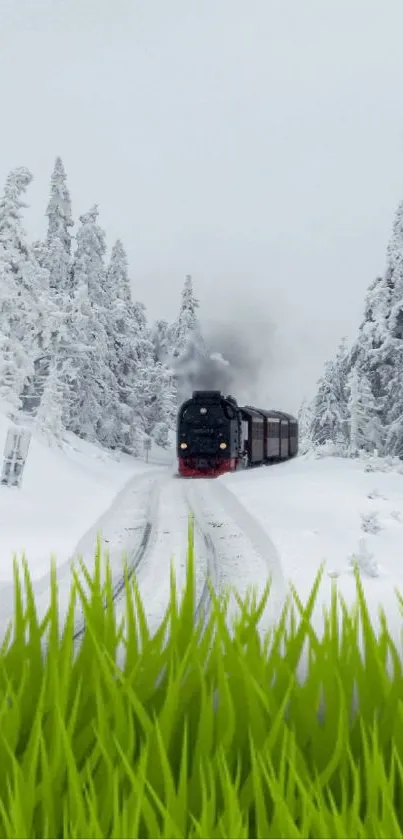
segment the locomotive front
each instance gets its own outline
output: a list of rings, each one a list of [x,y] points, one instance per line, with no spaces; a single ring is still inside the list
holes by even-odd
[[[178,416],[177,437],[177,450],[180,476],[193,477],[201,476],[214,477],[236,468],[239,455],[240,433],[240,417],[236,401],[231,398],[226,398],[218,391],[195,391],[192,397],[181,406]]]

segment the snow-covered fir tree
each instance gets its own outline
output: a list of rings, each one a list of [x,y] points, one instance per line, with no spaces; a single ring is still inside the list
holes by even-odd
[[[396,211],[391,237],[387,249],[387,259],[386,270],[382,276],[378,276],[370,286],[366,296],[363,322],[351,353],[352,366],[356,366],[360,375],[366,376],[374,400],[374,404],[381,427],[380,453],[393,455],[402,450],[401,435],[403,424],[400,418],[403,412],[402,374],[403,320],[403,202]]]
[[[345,414],[339,407],[345,403],[344,397],[336,396],[332,378],[338,378],[332,364],[328,364],[324,375],[320,381],[318,393],[313,405],[313,437],[320,443],[326,435],[335,442],[335,428],[339,428],[339,440],[345,439],[345,427],[350,429],[350,452],[354,453],[359,449],[372,450],[375,446],[380,454],[403,456],[403,202],[398,206],[395,216],[392,233],[388,246],[385,272],[371,283],[365,298],[364,315],[358,334],[344,365],[344,381],[349,372],[348,383],[347,425]]]
[[[145,306],[132,300],[126,253],[120,240],[114,244],[108,269],[105,265],[105,234],[99,225],[97,205],[80,217],[74,254],[72,250],[73,217],[63,160],[57,157],[51,179],[50,194],[46,209],[47,229],[44,241],[28,245],[22,225],[23,196],[33,177],[23,166],[9,174],[0,204],[0,396],[16,409],[34,414],[37,427],[51,439],[61,437],[64,427],[83,437],[113,448],[119,447],[130,453],[138,453],[142,434],[150,435],[159,445],[168,446],[175,423],[178,400],[182,384],[191,385],[195,366],[206,351],[198,318],[198,304],[190,275],[185,280],[179,314],[173,325],[160,319],[152,330],[148,328]]]
[[[51,185],[50,196],[46,211],[48,220],[47,239],[48,247],[57,240],[61,242],[64,252],[68,254],[71,254],[72,235],[71,231],[74,224],[72,217],[72,211],[70,194],[67,185],[66,173],[61,158],[57,157],[55,163],[53,172],[51,178]]]
[[[307,453],[313,446],[312,434],[313,418],[313,405],[304,397],[298,412],[298,424],[299,446],[299,452],[303,454]]]
[[[98,209],[94,206],[89,212],[81,216],[76,238],[76,247],[72,267],[73,286],[72,305],[72,324],[74,331],[74,351],[72,351],[72,375],[71,404],[66,408],[68,429],[90,440],[98,440],[107,444],[102,438],[102,418],[113,412],[115,383],[113,374],[108,364],[108,344],[106,324],[105,291],[105,271],[104,258],[106,247],[104,234],[98,223]]]
[[[349,375],[347,384],[348,398],[347,405],[350,435],[349,452],[353,457],[361,451],[379,451],[382,439],[382,427],[375,398],[372,392],[369,380],[365,373],[359,371],[358,367],[353,367]]]
[[[66,173],[61,158],[57,156],[51,178],[50,195],[46,210],[48,224],[45,242],[36,244],[39,262],[46,267],[49,275],[49,317],[52,321],[52,326],[49,353],[51,359],[52,373],[51,389],[58,394],[58,404],[62,412],[63,422],[68,426],[68,410],[74,395],[74,370],[76,365],[73,360],[76,349],[76,336],[74,322],[74,292],[72,282],[72,258],[71,254],[73,221],[70,195],[67,185]],[[39,415],[44,416],[43,410]]]
[[[161,319],[156,321],[151,330],[151,338],[154,349],[154,360],[163,364],[169,363],[169,359],[172,354],[172,342],[173,338],[172,334],[173,330],[166,320]]]
[[[11,171],[7,178],[3,195],[0,201],[0,396],[17,410],[22,406],[21,397],[27,381],[34,374],[34,362],[43,352],[46,346],[49,326],[46,317],[46,303],[48,291],[48,274],[37,262],[32,248],[28,244],[22,222],[22,211],[25,207],[23,196],[32,180],[32,174],[24,166]]]
[[[98,308],[104,301],[105,275],[106,271],[105,264],[106,244],[104,232],[98,223],[99,210],[97,205],[93,205],[90,210],[79,217],[80,226],[76,238],[76,250],[74,256],[72,268],[72,286],[75,290],[84,281],[88,291],[90,301]]]
[[[310,438],[315,445],[322,445],[328,442],[332,442],[341,454],[347,451],[349,440],[349,434],[347,404],[348,399],[347,388],[347,379],[349,367],[349,356],[344,338],[339,345],[335,360],[326,362],[324,373],[318,384],[318,392],[310,408],[312,423],[309,433]]]
[[[148,330],[144,305],[137,302],[133,308],[136,325],[136,338],[137,372],[134,390],[135,409],[140,421],[140,426],[143,431],[151,436],[161,445],[166,445],[168,441],[169,429],[173,426],[176,414],[176,392],[174,379],[171,368],[155,360],[151,331]]]
[[[134,387],[138,375],[137,338],[137,325],[134,308],[132,304],[127,258],[122,242],[118,239],[112,249],[110,261],[104,283],[104,297],[107,302],[105,324],[107,343],[107,363],[113,377],[114,388],[113,395],[113,408],[108,417],[102,419],[103,439],[109,439],[109,445],[122,448],[127,453],[136,454],[139,450],[138,430],[136,425]]]
[[[403,202],[401,202],[395,216],[392,234],[387,251],[387,266],[386,277],[390,292],[390,314],[387,322],[388,332],[388,337],[385,342],[386,368],[384,376],[385,407],[383,420],[386,430],[385,449],[388,454],[403,458]]]
[[[35,415],[35,424],[38,429],[47,439],[50,445],[60,441],[62,439],[64,430],[64,393],[63,386],[56,361],[53,359],[50,364],[45,383],[42,397]]]
[[[185,279],[184,285],[181,296],[181,304],[178,317],[172,327],[171,334],[171,340],[173,344],[173,353],[174,357],[179,358],[186,349],[190,341],[202,350],[204,349],[204,343],[201,332],[197,311],[199,307],[199,302],[194,292],[192,279],[191,275],[187,275]]]
[[[394,365],[394,343],[389,331],[389,320],[391,305],[391,295],[392,287],[387,273],[383,276],[379,276],[371,283],[365,299],[364,318],[351,351],[351,367],[357,369],[359,376],[366,378],[373,397],[377,413],[385,429],[387,425],[388,403],[388,387]],[[382,451],[386,441],[384,433],[379,444]]]
[[[201,366],[201,359],[207,356],[207,349],[202,334],[198,314],[199,302],[194,292],[192,278],[187,274],[182,292],[179,316],[172,326],[171,333],[171,357],[170,362],[173,373],[177,391],[177,401],[182,401],[190,396],[197,379],[197,373]]]
[[[384,447],[386,453],[403,459],[403,341],[400,339],[398,345],[395,350],[395,355],[393,361],[393,367],[387,387],[388,397],[388,408],[386,414],[387,422]]]

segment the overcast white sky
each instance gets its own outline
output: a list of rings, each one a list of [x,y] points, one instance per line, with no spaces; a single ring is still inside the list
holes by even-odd
[[[268,393],[293,410],[305,392],[311,393],[326,357],[332,354],[342,334],[353,337],[360,320],[365,290],[375,274],[383,270],[386,246],[397,203],[403,198],[403,0],[137,0],[0,0],[0,181],[15,165],[27,165],[35,175],[26,225],[32,238],[42,235],[50,175],[57,153],[66,165],[75,218],[97,201],[110,246],[118,235],[128,250],[135,297],[145,302],[151,317],[174,317],[185,273],[193,275],[203,318],[235,319],[251,337],[276,325],[276,339],[265,343],[272,367],[267,379]]]

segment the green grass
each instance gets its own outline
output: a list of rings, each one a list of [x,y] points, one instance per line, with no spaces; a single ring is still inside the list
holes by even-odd
[[[281,837],[389,837],[403,837],[403,683],[401,657],[392,643],[384,615],[377,636],[372,627],[358,573],[356,606],[349,611],[334,588],[322,638],[316,635],[310,623],[320,581],[319,575],[308,601],[303,605],[295,591],[276,628],[262,641],[257,625],[265,603],[248,598],[232,631],[227,624],[224,599],[214,599],[207,625],[194,625],[193,533],[190,527],[187,587],[177,593],[173,576],[170,606],[156,636],[150,637],[136,583],[126,578],[124,619],[118,624],[111,596],[111,577],[99,551],[89,595],[76,575],[70,608],[62,629],[59,625],[56,577],[53,572],[51,605],[43,621],[38,620],[27,564],[15,565],[15,615],[12,629],[0,652],[0,839],[139,837],[146,839]],[[87,625],[79,646],[73,643],[76,600],[81,602]],[[297,665],[307,647],[306,680],[296,680]],[[124,650],[124,666],[117,666],[117,649]]]

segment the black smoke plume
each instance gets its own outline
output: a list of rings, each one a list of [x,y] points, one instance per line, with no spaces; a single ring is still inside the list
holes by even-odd
[[[205,347],[195,340],[189,342],[183,354],[176,360],[174,371],[178,384],[179,397],[183,400],[190,397],[194,389],[210,389],[219,390],[226,395],[231,394],[241,403],[264,404],[268,397],[268,386],[267,377],[272,355],[271,347],[272,325],[255,318],[251,323],[237,322],[209,325],[205,330]]]

